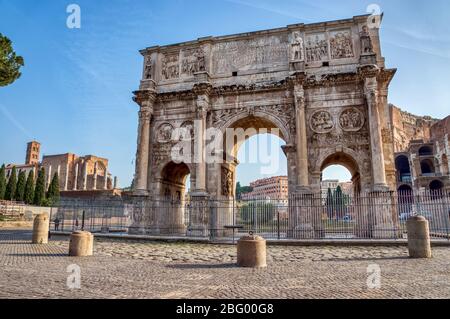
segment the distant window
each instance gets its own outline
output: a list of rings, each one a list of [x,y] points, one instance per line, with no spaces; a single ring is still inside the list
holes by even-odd
[[[419,156],[429,156],[433,155],[433,149],[429,146],[424,146],[419,149]]]
[[[233,71],[235,72],[232,72],[232,76],[234,77],[238,76],[238,72],[237,71]]]

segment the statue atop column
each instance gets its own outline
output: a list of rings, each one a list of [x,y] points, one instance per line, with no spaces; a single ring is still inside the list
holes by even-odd
[[[303,40],[301,37],[300,32],[294,32],[292,41],[291,46],[291,60],[294,61],[303,61],[304,59],[303,46]]]
[[[362,31],[360,32],[361,50],[361,54],[373,54],[373,47],[372,42],[369,31],[368,27],[365,24],[362,28]]]

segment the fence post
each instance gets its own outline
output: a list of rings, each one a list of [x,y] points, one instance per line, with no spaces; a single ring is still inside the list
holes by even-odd
[[[280,212],[281,211],[277,210],[277,237],[279,241],[281,239],[280,232]]]

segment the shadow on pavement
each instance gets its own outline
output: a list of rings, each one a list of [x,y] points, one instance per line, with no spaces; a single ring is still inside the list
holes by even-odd
[[[227,263],[225,264],[183,264],[167,265],[168,268],[181,269],[221,269],[238,268],[238,266],[234,263]]]

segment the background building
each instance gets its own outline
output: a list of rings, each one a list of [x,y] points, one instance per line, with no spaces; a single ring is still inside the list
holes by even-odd
[[[113,178],[108,169],[108,159],[92,155],[80,156],[70,153],[55,155],[44,155],[41,162],[39,162],[41,146],[39,142],[34,141],[27,143],[26,160],[26,164],[8,164],[6,167],[6,175],[9,177],[13,168],[16,167],[17,172],[25,171],[27,175],[29,171],[33,171],[36,180],[39,169],[44,167],[46,175],[46,187],[50,186],[51,178],[58,172],[61,195],[74,195],[73,192],[77,192],[78,196],[80,191],[88,192],[97,191],[109,191],[117,189],[117,178]]]
[[[449,145],[450,127],[450,116],[445,119],[440,121],[434,121],[430,128],[425,130],[427,132],[419,139],[412,138],[404,149],[399,149],[395,154],[395,160],[397,175],[397,189],[401,191],[440,190],[450,190],[450,180],[449,165],[450,149]],[[422,130],[419,124],[418,130]],[[425,127],[429,126],[426,123]]]
[[[277,176],[268,178],[260,179],[250,183],[250,187],[254,188],[252,192],[242,194],[242,200],[257,199],[285,200],[287,201],[288,197],[288,176]]]

